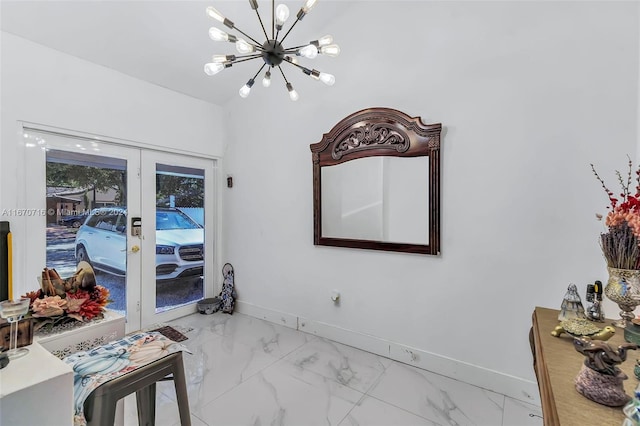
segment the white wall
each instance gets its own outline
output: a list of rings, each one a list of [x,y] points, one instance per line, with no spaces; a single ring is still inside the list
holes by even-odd
[[[0,193],[0,211],[35,207],[25,205],[25,192],[29,190],[29,170],[25,170],[25,148],[22,144],[19,121],[23,121],[143,144],[211,156],[222,156],[225,137],[223,113],[220,107],[135,79],[123,74],[33,43],[2,31],[1,36],[1,94]],[[22,292],[33,289],[38,268],[35,272],[26,264],[44,266],[44,253],[29,248],[42,246],[42,242],[25,241],[26,228],[30,226],[43,226],[42,217],[27,218],[3,215],[0,220],[9,220],[14,238],[14,292]]]
[[[241,309],[326,335],[339,336],[344,341],[388,350],[404,360],[525,399],[538,398],[528,339],[532,311],[536,305],[558,308],[569,283],[577,283],[583,295],[587,284],[607,277],[597,240],[603,225],[595,220],[595,212],[604,213],[608,200],[589,168],[592,161],[613,187],[617,185],[612,170],[626,168],[626,156],[636,153],[638,74],[638,4],[630,2],[358,2],[325,27],[342,47],[341,57],[320,63],[319,70],[335,73],[338,82],[330,89],[292,70],[287,75],[302,97],[296,104],[289,101],[282,83],[276,79],[268,90],[256,85],[249,98],[230,102],[230,137],[225,165],[236,181],[233,189],[224,189],[226,260],[234,264]],[[319,141],[340,119],[364,107],[393,107],[431,123],[442,122],[442,256],[428,256],[313,246],[311,144]],[[333,305],[328,294],[338,288],[342,294],[340,306]],[[236,68],[239,87],[247,77]],[[617,314],[609,305],[609,317]]]

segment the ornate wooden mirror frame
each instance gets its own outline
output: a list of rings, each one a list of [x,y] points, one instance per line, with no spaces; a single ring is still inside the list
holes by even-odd
[[[419,117],[411,117],[397,110],[386,108],[370,108],[353,113],[339,122],[317,143],[310,145],[313,165],[314,245],[322,245],[437,255],[440,251],[440,207],[439,203],[440,185],[440,143],[441,123],[425,125]],[[408,157],[428,157],[428,218],[428,244],[403,243],[371,240],[327,237],[322,234],[322,167],[335,165],[361,158],[377,156]]]

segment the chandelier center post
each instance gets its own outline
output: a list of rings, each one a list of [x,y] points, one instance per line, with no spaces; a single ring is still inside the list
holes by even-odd
[[[283,46],[280,41],[274,40],[267,40],[262,46],[263,50],[262,57],[265,63],[270,66],[277,66],[281,64],[285,55]]]

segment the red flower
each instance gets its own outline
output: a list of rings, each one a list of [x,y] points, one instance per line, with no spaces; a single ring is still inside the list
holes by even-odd
[[[609,211],[606,216],[605,224],[608,228],[606,232],[601,233],[601,247],[608,266],[625,269],[640,268],[640,168],[634,171],[632,162],[629,157],[627,174],[623,175],[619,170],[615,172],[622,191],[619,195],[619,199],[615,197],[595,170],[595,167],[591,164],[592,170],[608,197],[610,205],[606,207]],[[634,174],[636,182],[632,185]],[[630,192],[635,188],[635,193]]]
[[[80,307],[79,314],[86,320],[90,320],[98,316],[102,315],[103,307],[98,303],[93,300],[89,299],[84,302]]]
[[[628,172],[625,179],[619,171],[616,172],[622,191],[619,195],[620,199],[614,197],[613,193],[605,184],[603,180],[597,173],[593,164],[591,166],[593,172],[605,191],[610,201],[610,210],[606,218],[605,224],[609,227],[613,227],[618,226],[626,222],[631,229],[636,237],[640,238],[640,168],[636,170],[632,173],[632,162],[629,158],[628,165]],[[632,174],[636,176],[635,194],[630,193]]]

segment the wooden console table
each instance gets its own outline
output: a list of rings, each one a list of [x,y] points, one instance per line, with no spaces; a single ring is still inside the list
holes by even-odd
[[[559,337],[553,337],[550,333],[558,323],[558,310],[536,307],[532,316],[531,343],[534,360],[534,367],[538,381],[544,422],[545,426],[570,426],[575,425],[586,426],[621,425],[625,417],[621,407],[615,408],[605,406],[592,401],[578,393],[575,388],[574,381],[585,358],[573,348],[573,337],[563,334]],[[640,349],[633,351],[629,351],[627,360],[619,366],[629,378],[624,381],[625,392],[631,397],[638,383],[633,372],[636,358],[640,358]],[[616,347],[624,342],[624,329],[616,328],[616,333],[607,343]],[[608,319],[602,326],[612,322]]]

